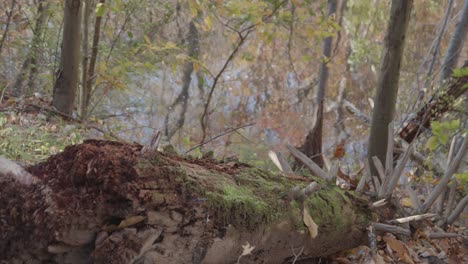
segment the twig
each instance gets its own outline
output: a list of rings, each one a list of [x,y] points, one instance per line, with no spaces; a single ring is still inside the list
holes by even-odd
[[[377,208],[382,207],[386,205],[387,205],[388,202],[387,199],[382,199],[380,200],[379,200],[375,202],[370,205],[370,208]]]
[[[407,223],[413,221],[418,221],[423,220],[437,216],[437,214],[432,214],[430,213],[428,214],[414,215],[412,216],[390,220],[387,222],[390,224]]]
[[[298,254],[296,254],[294,249],[291,245],[291,251],[293,252],[294,258],[292,262],[292,264],[295,264],[298,258],[299,258],[303,251],[305,247],[303,245],[302,247]]]
[[[202,133],[203,133],[201,141],[202,142],[204,141],[206,137],[207,121],[206,119],[213,94],[215,88],[221,76],[224,72],[226,69],[228,65],[233,59],[236,54],[242,45],[245,41],[246,37],[254,30],[250,30],[244,35],[240,34],[239,32],[239,37],[240,39],[237,45],[231,53],[221,69],[217,74],[214,79],[209,92],[207,100],[204,106],[204,110],[201,117],[200,121],[202,129]]]
[[[198,144],[186,151],[185,154],[187,154],[193,150],[206,144],[212,141],[229,133],[234,132],[240,129],[251,126],[255,125],[257,123],[251,123],[249,124],[234,128],[232,128],[214,137],[208,140]]]
[[[260,23],[253,24],[239,31],[234,30],[231,26],[230,28],[238,34],[239,40],[236,46],[227,59],[221,69],[214,78],[213,82],[210,89],[206,103],[205,103],[203,112],[200,121],[201,126],[203,135],[201,140],[202,144],[206,138],[207,134],[207,117],[214,90],[220,78],[226,69],[229,64],[237,53],[245,41],[249,34],[253,32],[256,26],[260,24]],[[287,0],[284,0],[276,6],[273,10],[269,15],[264,17],[263,20],[264,21],[268,19],[274,15],[281,6],[287,2]],[[226,26],[228,24],[223,24]]]

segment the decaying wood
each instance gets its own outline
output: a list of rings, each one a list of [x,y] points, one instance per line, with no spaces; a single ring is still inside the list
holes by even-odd
[[[463,95],[468,90],[463,86],[468,83],[468,76],[463,76],[465,77],[453,78],[449,87],[445,92],[438,96],[433,96],[421,109],[413,118],[409,120],[405,126],[399,133],[400,137],[410,144],[411,142],[430,127],[432,121],[439,117],[443,114],[450,110],[450,107],[454,101],[456,99]],[[468,61],[466,61],[464,67],[468,67]]]
[[[90,140],[80,145],[66,147],[64,152],[50,158],[45,162],[26,169],[38,181],[27,185],[10,176],[0,176],[0,253],[0,262],[13,263],[234,263],[242,253],[242,247],[246,242],[255,247],[251,255],[242,257],[242,263],[286,263],[296,258],[290,247],[303,249],[300,259],[316,256],[325,256],[335,252],[367,243],[366,227],[374,220],[368,207],[366,199],[353,192],[348,192],[325,184],[319,191],[313,179],[309,182],[272,174],[240,163],[224,163],[206,159],[185,158],[172,154],[163,154],[157,151],[141,153],[142,145]],[[296,185],[309,194],[301,203],[288,199],[287,192]],[[318,226],[316,238],[312,238],[303,219],[304,208]]]

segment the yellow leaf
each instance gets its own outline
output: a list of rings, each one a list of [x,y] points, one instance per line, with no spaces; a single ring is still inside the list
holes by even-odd
[[[151,41],[147,35],[144,35],[143,37],[146,44],[151,44]]]
[[[212,21],[210,17],[208,15],[207,18],[206,16],[204,20],[205,26],[205,30],[207,31],[211,30],[212,26]]]
[[[406,198],[402,198],[400,201],[401,205],[407,207],[412,207],[412,203],[410,198],[408,197],[404,197]]]
[[[304,223],[307,227],[309,231],[311,238],[315,238],[318,234],[318,227],[316,223],[314,222],[307,209],[308,208],[304,208],[303,219]]]
[[[134,225],[141,222],[145,220],[146,217],[144,216],[140,216],[136,215],[138,216],[132,216],[125,219],[121,221],[118,227],[121,228],[123,228]]]
[[[197,72],[200,70],[200,64],[196,62],[194,62],[193,65],[194,71]]]

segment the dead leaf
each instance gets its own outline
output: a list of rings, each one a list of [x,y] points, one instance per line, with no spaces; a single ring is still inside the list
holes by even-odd
[[[242,245],[243,251],[241,255],[241,256],[245,256],[251,254],[255,247],[256,246],[252,246],[248,243],[250,242],[246,242],[246,244],[244,245]]]
[[[386,243],[396,254],[402,262],[409,264],[414,264],[413,260],[409,257],[408,251],[406,247],[402,242],[395,238],[387,235],[383,237],[383,239]]]
[[[307,227],[309,231],[311,238],[315,238],[318,234],[318,227],[316,223],[314,222],[307,209],[308,208],[304,208],[303,219],[304,223]]]
[[[343,139],[342,141],[335,146],[333,156],[335,158],[341,158],[345,156],[345,147],[344,149],[345,144],[345,140]]]

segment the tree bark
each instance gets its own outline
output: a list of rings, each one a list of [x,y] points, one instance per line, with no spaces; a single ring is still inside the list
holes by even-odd
[[[26,92],[29,93],[36,90],[36,82],[38,70],[37,65],[40,54],[40,47],[42,40],[44,25],[46,17],[46,13],[50,4],[44,0],[41,0],[38,2],[37,17],[33,33],[34,34],[31,43],[30,49],[26,59],[23,63],[22,67],[16,78],[14,86],[15,94],[18,95],[22,95],[24,91],[23,83],[27,75],[28,82]]]
[[[86,110],[87,108],[85,103],[86,99],[88,93],[89,94],[87,85],[88,75],[88,68],[89,60],[88,51],[88,47],[89,27],[90,21],[89,21],[92,10],[91,5],[92,0],[84,0],[83,19],[83,26],[82,49],[82,74],[80,91],[79,104],[79,115],[83,120],[86,115]]]
[[[313,128],[309,132],[302,147],[301,148],[302,152],[312,159],[317,165],[323,168],[324,164],[322,153],[322,140],[323,118],[323,112],[325,92],[326,87],[328,79],[328,63],[330,59],[331,55],[332,43],[332,37],[328,37],[323,40],[322,47],[322,61],[320,65],[319,72],[319,78],[317,98],[317,103],[318,107],[316,117],[316,121]],[[337,0],[328,0],[328,19],[336,13],[337,4]]]
[[[59,111],[65,114],[71,115],[73,111],[76,91],[78,83],[80,52],[80,47],[81,5],[81,0],[66,0],[64,3],[64,22],[63,37],[60,68],[57,74],[56,80],[53,91],[53,106]]]
[[[142,153],[140,145],[105,141],[89,140],[80,145],[67,147],[63,153],[50,157],[47,161],[28,168],[29,174],[0,160],[0,219],[0,259],[10,263],[21,260],[25,263],[49,262],[60,263],[234,263],[242,253],[242,247],[246,242],[255,247],[251,255],[242,257],[242,263],[286,263],[295,257],[291,248],[304,247],[302,258],[322,256],[367,243],[366,227],[373,218],[366,199],[355,193],[341,190],[335,186],[325,186],[306,197],[303,191],[291,192],[291,188],[298,187],[302,190],[314,179],[299,176],[291,177],[276,175],[239,163],[223,163],[208,159],[184,158],[171,153],[150,152]],[[314,239],[304,222],[308,215],[317,225],[317,235]]]
[[[3,32],[2,37],[0,40],[0,55],[1,55],[4,43],[5,43],[9,30],[9,29],[13,15],[16,3],[16,0],[12,0],[11,3],[9,12],[6,12],[7,18],[7,19],[4,31]]]
[[[409,120],[403,129],[399,133],[400,137],[410,144],[422,133],[429,129],[432,121],[438,118],[448,111],[449,111],[453,102],[461,96],[467,91],[464,86],[468,81],[467,75],[462,77],[454,78],[450,84],[448,89],[439,96],[434,95],[416,114],[413,118]],[[465,62],[463,67],[468,67],[468,61]]]
[[[94,83],[95,77],[95,69],[99,50],[99,46],[100,33],[102,22],[102,16],[97,16],[95,21],[93,37],[93,41],[91,51],[91,55],[87,77],[86,82],[87,82],[86,86],[86,90],[84,92],[84,97],[83,99],[85,112],[84,116],[86,116],[90,113],[87,113],[92,93],[93,89],[92,88]],[[105,4],[106,0],[100,0],[99,3],[101,4]]]
[[[439,79],[439,85],[443,84],[443,81],[450,77],[453,69],[456,65],[458,58],[463,47],[463,44],[466,38],[468,29],[468,1],[465,0],[462,10],[460,12],[460,16],[454,31],[452,32],[448,47],[442,64],[442,68],[441,73]]]
[[[393,121],[398,91],[398,86],[400,67],[403,55],[406,31],[408,26],[413,2],[412,0],[392,0],[391,12],[384,43],[384,47],[382,55],[380,73],[377,85],[377,91],[374,99],[375,105],[373,112],[370,136],[368,150],[368,158],[371,165],[371,171],[372,175],[378,175],[376,171],[372,157],[376,156],[384,164],[387,150],[388,128],[388,124]]]
[[[186,37],[186,41],[188,49],[187,55],[189,59],[186,62],[183,68],[182,81],[182,89],[174,102],[170,105],[169,110],[166,116],[165,121],[165,134],[170,141],[176,132],[183,127],[188,106],[188,102],[190,95],[189,90],[192,79],[192,74],[194,70],[194,61],[199,59],[198,58],[200,47],[200,40],[198,31],[195,25],[195,19],[191,19],[193,20],[189,23],[189,29]],[[181,108],[175,127],[171,129],[169,125],[170,115],[175,109],[179,104]]]

